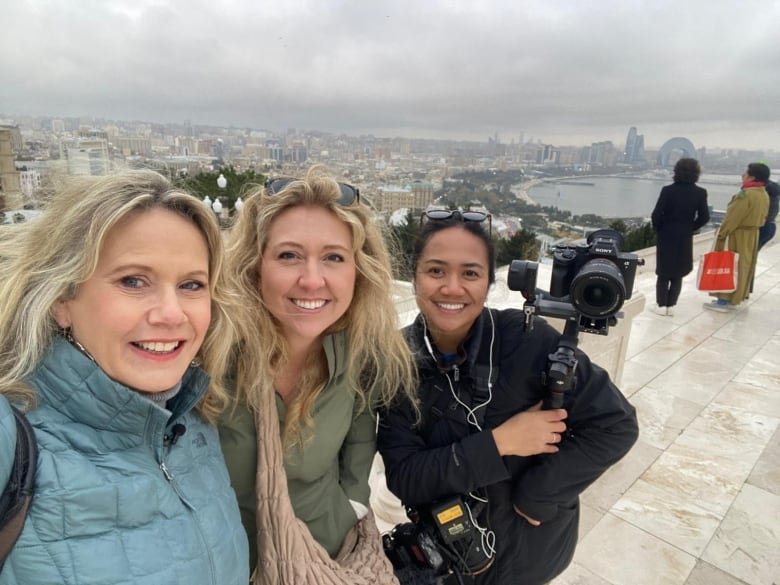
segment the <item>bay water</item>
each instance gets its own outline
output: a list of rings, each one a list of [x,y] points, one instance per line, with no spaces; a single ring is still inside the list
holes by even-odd
[[[649,218],[656,203],[662,187],[672,183],[671,175],[667,176],[647,176],[627,177],[617,176],[564,178],[557,180],[543,181],[528,189],[528,195],[534,202],[544,206],[555,206],[560,209],[571,211],[574,215],[593,214],[608,218],[644,217]],[[708,205],[717,210],[724,210],[734,194],[739,191],[741,180],[739,175],[703,175],[697,185],[706,189],[708,193]]]

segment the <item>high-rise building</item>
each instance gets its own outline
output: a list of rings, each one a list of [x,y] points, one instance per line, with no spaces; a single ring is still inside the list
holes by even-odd
[[[623,162],[631,164],[641,163],[644,162],[644,136],[637,133],[637,128],[632,126],[628,131],[625,148],[623,154]]]
[[[21,140],[20,132],[18,127],[6,126],[0,126],[0,210],[21,208],[23,203],[22,193],[19,173],[16,169],[15,162],[15,153],[12,145]]]
[[[615,147],[611,141],[593,142],[586,150],[587,157],[587,161],[582,161],[594,166],[608,167],[613,166],[619,158],[619,151]]]

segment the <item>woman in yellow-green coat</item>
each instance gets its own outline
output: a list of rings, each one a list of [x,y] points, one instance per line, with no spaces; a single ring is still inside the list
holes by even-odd
[[[736,290],[730,293],[714,293],[715,300],[703,306],[708,309],[724,312],[734,310],[740,303],[748,298],[754,274],[757,255],[759,228],[764,224],[768,212],[769,200],[765,185],[770,173],[769,168],[761,163],[750,163],[742,176],[742,189],[734,195],[727,208],[727,212],[717,234],[715,250],[730,250],[739,254],[738,267],[738,281]]]

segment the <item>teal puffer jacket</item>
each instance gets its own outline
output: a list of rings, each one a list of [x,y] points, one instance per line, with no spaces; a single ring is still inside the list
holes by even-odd
[[[206,374],[195,367],[187,370],[179,394],[168,403],[169,411],[108,378],[90,359],[61,338],[57,340],[28,381],[38,395],[38,407],[28,413],[40,447],[34,499],[22,534],[0,574],[0,585],[248,585],[248,544],[219,445],[217,431],[192,410],[209,384]],[[7,401],[0,395],[0,480],[5,485],[13,455],[13,421]],[[173,424],[183,424],[184,434],[171,441]]]

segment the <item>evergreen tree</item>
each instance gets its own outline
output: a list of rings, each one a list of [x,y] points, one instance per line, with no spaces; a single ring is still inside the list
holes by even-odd
[[[501,266],[509,264],[515,259],[537,261],[539,258],[541,244],[536,238],[536,234],[524,228],[517,231],[511,238],[499,240],[497,243],[497,264]]]
[[[389,226],[388,233],[386,234],[387,242],[393,261],[394,277],[399,280],[411,281],[413,276],[411,262],[415,241],[418,235],[420,227],[420,222],[419,218],[410,208],[405,218],[405,223]]]
[[[657,241],[657,237],[655,232],[652,228],[652,224],[648,222],[637,228],[631,229],[625,234],[625,251],[630,252],[647,248],[654,247]]]

